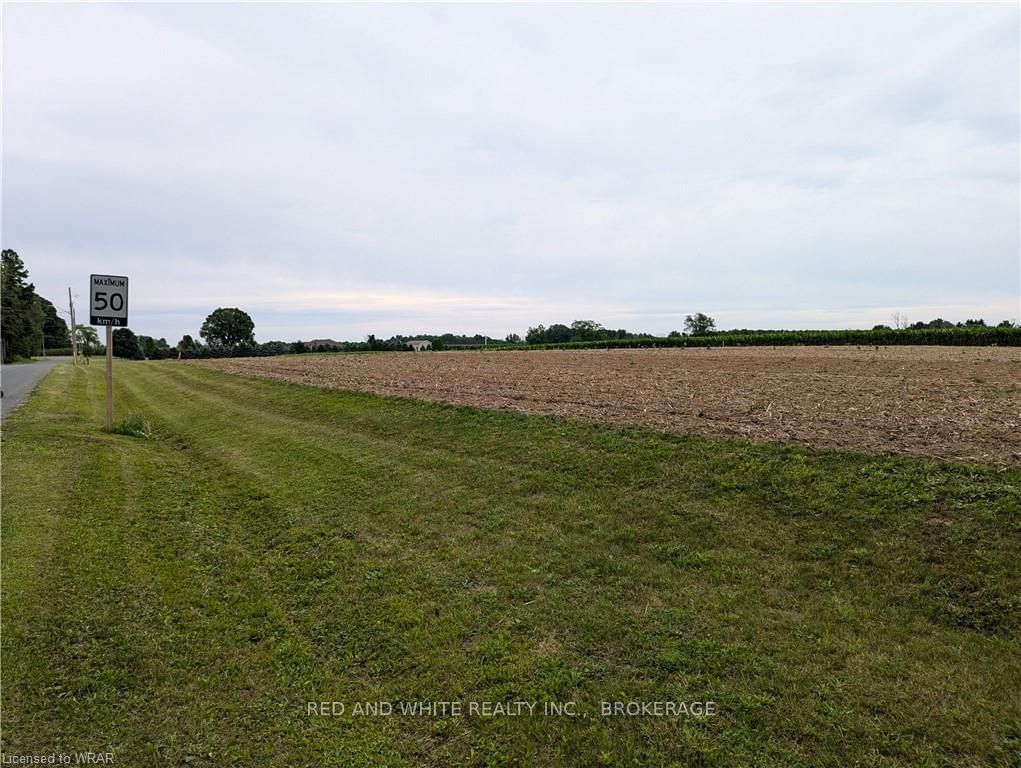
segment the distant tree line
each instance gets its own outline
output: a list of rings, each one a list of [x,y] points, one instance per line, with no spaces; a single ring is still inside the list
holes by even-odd
[[[879,328],[871,330],[801,330],[797,331],[753,330],[717,332],[695,335],[672,333],[666,337],[637,336],[624,339],[610,339],[598,341],[575,341],[561,343],[517,346],[516,349],[570,349],[648,347],[724,347],[728,346],[869,345],[1010,346],[1021,346],[1021,327],[1007,321],[996,326],[976,325],[963,325],[946,328]]]
[[[609,329],[594,321],[588,320],[576,320],[569,326],[557,322],[547,327],[541,324],[528,329],[524,341],[528,345],[545,344],[555,344],[575,342],[581,342],[604,341],[614,339],[643,338],[652,338],[651,334],[636,333],[623,329]]]
[[[34,285],[28,281],[29,272],[20,256],[15,250],[4,249],[0,255],[0,337],[2,341],[2,362],[7,363],[20,358],[28,358],[48,351],[63,351],[71,344],[67,323],[58,316],[55,306],[48,300],[36,294]]]
[[[447,333],[438,335],[424,334],[412,336],[395,335],[387,339],[380,339],[371,333],[365,341],[323,342],[288,342],[275,340],[259,343],[254,338],[254,320],[240,308],[217,308],[205,319],[199,332],[199,340],[186,333],[173,348],[162,338],[135,335],[129,328],[117,329],[114,333],[113,355],[127,359],[138,359],[251,357],[320,352],[409,351],[408,342],[414,339],[427,339],[435,350],[485,346],[504,346],[521,342],[521,338],[513,334],[506,339],[500,340],[479,334],[470,336]]]
[[[937,318],[928,322],[919,321],[912,324],[903,324],[902,329],[914,330],[937,329],[966,328],[980,328],[989,327],[983,319],[968,319],[963,322],[953,323],[940,318]],[[1003,320],[995,327],[1000,328],[1013,328],[1015,324],[1008,320]],[[873,330],[880,331],[886,330],[887,331],[895,329],[891,326],[881,324],[874,326]]]
[[[1007,320],[992,328],[980,319],[953,324],[941,319],[894,328],[878,324],[871,330],[824,331],[787,331],[746,329],[717,331],[715,319],[701,312],[685,316],[684,331],[672,331],[664,337],[621,329],[609,329],[592,320],[576,320],[569,325],[558,324],[531,326],[524,337],[511,333],[502,340],[483,335],[441,334],[395,335],[383,340],[370,333],[364,341],[279,341],[255,342],[253,319],[240,308],[218,308],[203,321],[198,340],[187,334],[173,347],[163,338],[137,336],[128,328],[114,330],[113,354],[128,359],[251,357],[324,352],[410,351],[409,342],[414,339],[430,340],[433,350],[480,349],[598,348],[753,345],[834,345],[849,344],[872,345],[910,344],[931,345],[999,345],[1021,346],[1021,328]]]
[[[547,327],[541,324],[535,327],[529,327],[523,343],[531,345],[598,342],[603,341],[618,341],[632,339],[652,339],[656,338],[653,334],[631,331],[624,329],[609,329],[592,320],[576,320],[569,325],[555,323]],[[674,330],[668,336],[674,338],[684,336],[699,336],[715,332],[715,320],[704,313],[699,312],[685,317],[684,333]],[[520,344],[520,337],[515,337]]]

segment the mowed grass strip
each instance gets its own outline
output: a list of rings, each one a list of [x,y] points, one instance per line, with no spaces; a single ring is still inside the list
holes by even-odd
[[[1021,760],[1021,650],[1018,643],[1021,580],[1020,471],[658,434],[255,380],[176,363],[116,363],[117,416],[138,410],[154,424],[152,440],[103,432],[103,367],[58,366],[4,426],[2,457],[3,751],[10,754],[113,750],[121,765],[878,765],[1012,765]],[[582,717],[318,717],[307,714],[307,701],[576,701]],[[713,718],[600,717],[600,701],[715,700],[720,713]]]

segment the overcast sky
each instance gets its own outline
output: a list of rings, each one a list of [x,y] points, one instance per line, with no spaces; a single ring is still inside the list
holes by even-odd
[[[1019,172],[1019,13],[1017,5],[639,5],[5,4],[3,22],[3,246],[20,252],[40,293],[63,307],[69,284],[85,307],[90,271],[131,277],[131,328],[175,342],[218,306],[240,306],[254,316],[257,340],[444,332],[523,333],[530,324],[592,319],[609,326],[666,333],[692,311],[708,311],[722,327],[871,327],[898,311],[914,319],[1019,319],[1021,203]]]

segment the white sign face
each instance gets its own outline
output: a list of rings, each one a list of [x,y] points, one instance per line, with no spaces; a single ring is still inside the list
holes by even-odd
[[[93,274],[90,279],[91,288],[90,295],[90,325],[126,326],[128,321],[128,278],[123,276],[99,275]]]

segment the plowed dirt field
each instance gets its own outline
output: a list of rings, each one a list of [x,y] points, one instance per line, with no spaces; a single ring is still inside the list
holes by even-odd
[[[748,347],[723,349],[675,349],[334,354],[193,361],[215,369],[319,386],[537,414],[568,415],[609,423],[646,426],[662,430],[795,443],[820,448],[850,448],[879,453],[924,456],[997,464],[1021,464],[1021,351],[1015,348],[969,347]]]

